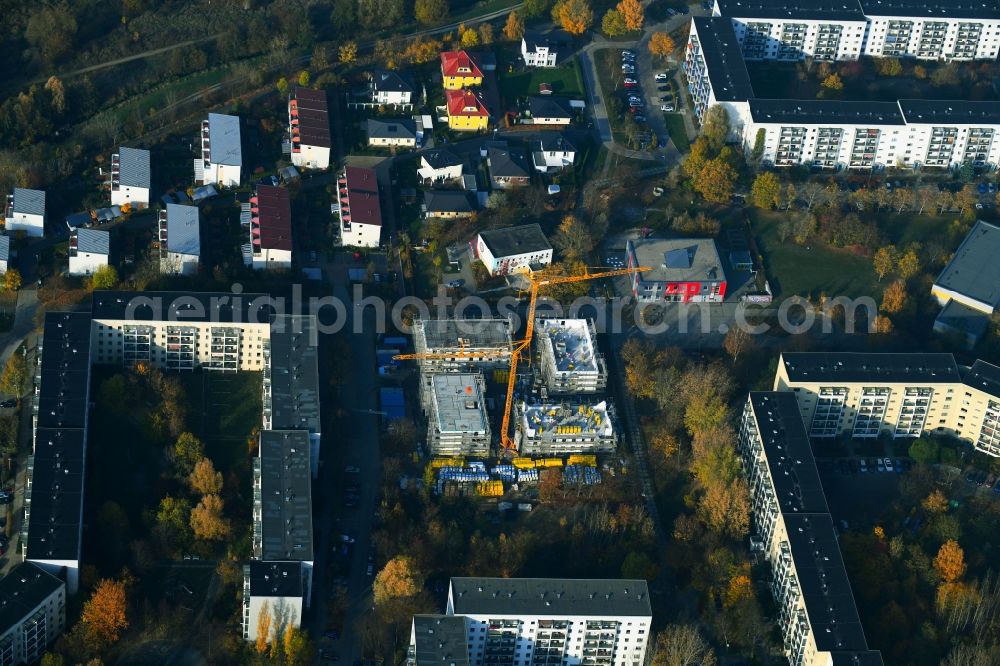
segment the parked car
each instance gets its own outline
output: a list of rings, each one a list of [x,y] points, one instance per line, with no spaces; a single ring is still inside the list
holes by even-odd
[[[640,86],[638,84],[634,82],[630,83],[626,81],[623,85],[626,90],[633,91],[637,90]]]
[[[668,77],[666,73],[657,73],[654,78],[655,81],[659,83],[667,81],[669,77]]]
[[[868,473],[868,468],[866,460],[862,458],[861,460],[860,458],[859,464],[860,472],[864,473]]]
[[[886,470],[886,471],[891,472],[893,471],[893,464],[891,459],[886,457],[883,461],[884,466]]]
[[[634,94],[629,94],[627,97],[627,101],[632,102],[641,102],[642,100],[640,97]]]
[[[347,473],[352,474],[356,473],[360,473],[360,468],[356,466],[346,466],[344,470],[346,474]]]
[[[447,285],[448,287],[453,289],[462,287],[465,283],[465,279],[456,279],[448,282]]]
[[[621,52],[622,56],[628,56],[635,57],[635,53],[633,51],[629,50],[626,49]]]
[[[631,84],[634,85],[638,85],[638,81],[632,78],[627,77],[625,78],[624,79],[624,84],[627,86]]]
[[[675,110],[673,105],[671,104],[662,104],[660,108],[661,111],[666,112],[672,112]]]
[[[0,491],[0,504],[8,504],[14,501],[14,494],[6,491]]]
[[[12,399],[7,399],[0,402],[0,408],[12,408],[16,407],[17,403],[16,399],[10,398]]]
[[[644,123],[646,122],[646,118],[645,116],[640,114],[641,113],[637,113],[633,115],[633,120],[637,123]]]
[[[342,542],[346,544],[354,544],[356,539],[347,534],[340,534],[339,537]]]
[[[634,66],[628,65],[623,65],[621,69],[624,75],[625,74],[634,74],[636,70]]]
[[[374,567],[373,563],[369,562],[367,565],[366,570],[366,575],[369,577],[373,576],[374,568]]]

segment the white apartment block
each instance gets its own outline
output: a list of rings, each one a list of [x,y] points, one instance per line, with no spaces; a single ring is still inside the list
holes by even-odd
[[[479,232],[475,242],[476,255],[483,263],[490,274],[495,276],[521,272],[529,272],[552,263],[554,250],[537,223],[520,226]]]
[[[738,445],[751,497],[752,548],[761,552],[771,568],[771,591],[777,607],[777,626],[782,636],[785,654],[791,666],[828,666],[832,664],[853,664],[857,666],[882,666],[881,654],[868,648],[811,448],[794,398],[788,393],[754,392],[749,395],[740,423]]]
[[[240,120],[238,116],[210,113],[207,119],[202,122],[200,156],[194,160],[194,179],[197,184],[214,184],[227,187],[237,187],[241,181],[242,158]]]
[[[549,68],[556,67],[560,45],[548,35],[536,31],[530,30],[525,32],[521,42],[521,54],[526,66],[531,67],[544,67]]]
[[[159,264],[161,272],[166,274],[192,276],[197,274],[200,260],[200,233],[199,210],[196,206],[176,204],[167,204],[165,209],[159,212],[158,225]]]
[[[340,245],[370,248],[379,248],[382,228],[382,223],[379,188],[376,172],[373,169],[347,166],[343,175],[338,180],[338,199],[332,206],[340,218]]]
[[[617,447],[617,433],[614,426],[610,407],[606,401],[586,401],[575,400],[562,403],[544,403],[529,405],[523,402],[516,404],[516,426],[515,441],[520,456],[541,456],[575,454],[602,454],[613,453]]]
[[[578,666],[644,666],[652,649],[652,615],[647,582],[642,580],[542,579],[513,578],[451,578],[445,615],[465,617],[470,666],[501,665],[505,666],[559,664],[574,664]]]
[[[287,188],[265,185],[258,185],[247,204],[242,205],[241,221],[246,240],[242,248],[244,263],[256,270],[277,269],[290,269],[292,264],[292,227],[290,198]]]
[[[289,133],[291,148],[291,160],[293,165],[300,168],[325,169],[329,167],[331,147],[331,136],[326,92],[296,86],[288,101]]]
[[[607,368],[604,357],[595,350],[596,335],[593,320],[583,319],[536,318],[533,337],[538,377],[545,392],[549,394],[584,393],[593,393],[603,390],[607,384]]]
[[[490,427],[485,404],[485,384],[481,373],[468,374],[436,374],[428,377],[430,386],[422,395],[428,422],[427,445],[434,456],[454,456],[458,455],[487,456],[490,449]]]
[[[3,666],[38,663],[48,648],[65,629],[66,585],[62,580],[32,563],[24,562],[13,568],[0,581],[0,662]]]
[[[110,200],[112,206],[120,206],[128,204],[137,210],[148,207],[150,200],[151,179],[150,172],[150,152],[146,150],[121,146],[119,152],[111,155],[111,165],[110,182],[111,196]]]
[[[370,85],[373,103],[383,105],[408,105],[412,103],[415,90],[413,86],[406,77],[397,72],[386,70],[378,70],[372,73]]]
[[[829,438],[848,436],[855,438],[876,438],[883,433],[894,438],[914,438],[926,433],[947,435],[964,440],[985,454],[1000,457],[1000,368],[980,360],[967,369],[960,369],[951,354],[921,353],[785,353],[781,355],[773,390],[793,392],[810,437]]]
[[[772,100],[752,99],[748,102],[750,121],[743,134],[744,150],[751,151],[757,143],[759,133],[764,136],[762,161],[777,166],[810,166],[815,168],[878,170],[891,166],[911,168],[953,168],[965,163],[994,168],[1000,161],[1000,113],[995,102],[901,100],[897,102],[880,102],[813,100]]]
[[[297,628],[301,626],[305,594],[301,562],[268,562],[255,560],[244,566],[243,606],[242,627],[244,639],[251,642],[257,640],[262,615],[268,615],[269,638],[268,642],[276,641],[280,646],[286,628],[290,626]]]
[[[44,233],[45,204],[46,196],[44,191],[21,188],[15,188],[12,194],[7,195],[5,209],[5,227],[9,235],[17,231],[24,231],[28,237],[42,237]]]
[[[833,5],[815,0],[794,3],[757,0],[716,0],[713,14],[731,18],[747,59],[799,60],[808,57],[826,60],[851,60],[863,56],[913,58],[929,60],[956,60],[995,59],[1000,49],[1000,9],[995,5],[963,5],[951,2],[933,5],[873,0],[855,0]]]
[[[727,112],[732,138],[742,137],[744,125],[750,120],[748,102],[754,95],[744,59],[731,21],[721,17],[693,17],[683,67],[696,116],[700,123],[709,108],[720,104]]]
[[[70,234],[68,249],[68,273],[75,276],[92,275],[99,268],[109,265],[110,253],[110,234],[106,231],[84,228],[76,228]]]

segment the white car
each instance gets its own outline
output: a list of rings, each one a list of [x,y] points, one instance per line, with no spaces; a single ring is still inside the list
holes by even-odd
[[[668,80],[668,77],[666,73],[659,73],[655,75],[654,80],[657,82],[664,82]]]
[[[634,79],[626,77],[623,82],[624,84],[628,85],[637,84],[638,82]]]
[[[672,112],[675,110],[673,105],[667,104],[663,104],[660,108],[662,112]]]
[[[635,72],[635,68],[630,65],[623,65],[621,69],[621,71],[625,74],[632,74]]]
[[[629,50],[623,50],[621,53],[624,58],[626,56],[635,57],[635,53],[633,51]]]

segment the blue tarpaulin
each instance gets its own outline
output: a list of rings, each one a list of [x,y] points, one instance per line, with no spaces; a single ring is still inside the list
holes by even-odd
[[[381,411],[384,412],[384,418],[388,421],[399,420],[405,418],[405,400],[402,388],[388,387],[380,388],[380,397]]]

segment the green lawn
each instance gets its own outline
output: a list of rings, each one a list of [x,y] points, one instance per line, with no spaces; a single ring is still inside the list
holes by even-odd
[[[183,376],[194,411],[191,421],[196,435],[204,442],[206,455],[212,459],[218,469],[224,472],[240,467],[246,461],[246,441],[252,430],[261,425],[261,374],[256,372],[223,373],[219,372],[198,371]]]
[[[814,243],[800,246],[789,240],[781,242],[778,232],[779,226],[785,214],[777,212],[753,209],[747,211],[751,221],[751,229],[764,256],[766,272],[776,296],[786,297],[797,295],[816,298],[822,293],[830,297],[842,296],[855,297],[865,295],[875,297],[882,292],[874,274],[870,258],[856,255],[844,250],[827,249]]]
[[[667,130],[674,145],[682,154],[688,152],[690,147],[690,142],[688,138],[683,116],[677,113],[665,113],[664,118]]]
[[[552,86],[553,94],[569,96],[583,96],[583,85],[578,62],[575,58],[557,68],[536,68],[510,73],[498,70],[499,86],[503,97],[509,102],[521,97],[539,94],[539,85],[546,82]]]

